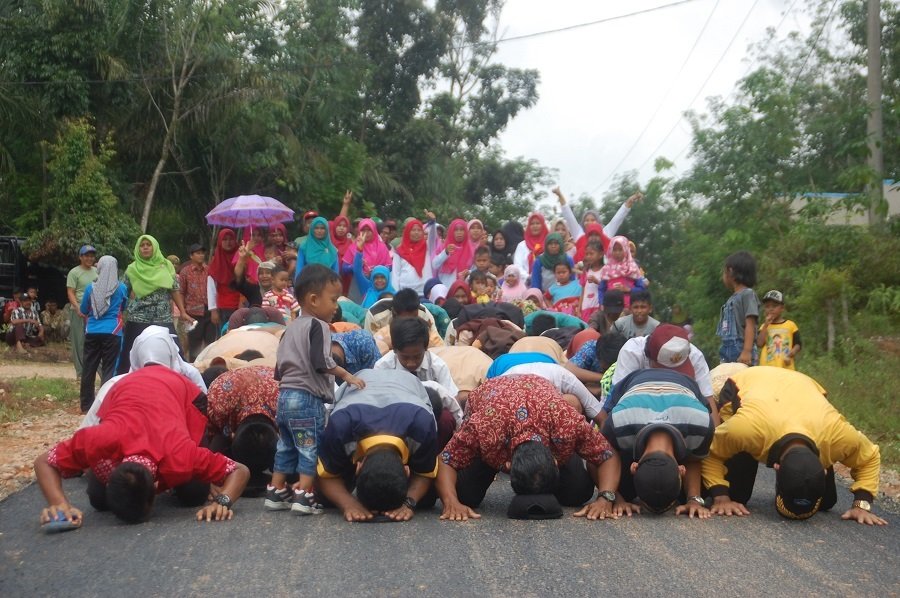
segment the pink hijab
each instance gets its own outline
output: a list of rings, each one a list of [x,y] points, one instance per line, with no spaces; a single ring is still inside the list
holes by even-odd
[[[387,247],[379,236],[377,227],[373,220],[367,218],[360,221],[358,228],[358,237],[362,237],[366,229],[372,230],[373,236],[372,240],[364,244],[363,249],[363,253],[364,273],[368,274],[373,268],[380,265],[390,268],[392,265],[392,259]],[[347,264],[352,265],[358,252],[357,245],[353,242],[348,248],[343,257],[343,262]]]
[[[618,278],[623,278],[636,279],[641,277],[640,269],[636,261],[633,259],[627,237],[619,235],[614,237],[610,240],[606,255],[606,264],[600,269],[600,278],[603,280],[610,280]],[[620,261],[616,261],[612,255],[613,249],[617,244],[621,246],[624,252],[624,258]]]
[[[509,265],[505,270],[503,283],[501,287],[501,302],[510,302],[524,299],[528,290],[521,280],[521,273],[518,267],[514,265]],[[505,280],[511,275],[515,276],[517,282],[515,286],[509,286]]]
[[[470,268],[474,261],[474,254],[478,244],[470,241],[468,234],[468,225],[465,220],[459,219],[454,219],[447,228],[446,237],[446,243],[442,249],[452,246],[456,247],[455,251],[447,259],[441,267],[439,272],[446,273],[456,273]],[[455,232],[461,228],[465,236],[463,240],[460,244],[455,241]]]

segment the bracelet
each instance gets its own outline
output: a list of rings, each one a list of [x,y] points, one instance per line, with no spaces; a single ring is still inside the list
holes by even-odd
[[[687,498],[688,503],[689,502],[694,502],[700,505],[705,507],[706,503],[702,496],[691,496]]]

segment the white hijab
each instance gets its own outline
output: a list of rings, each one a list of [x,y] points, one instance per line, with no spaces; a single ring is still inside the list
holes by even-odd
[[[131,372],[135,371],[151,364],[161,365],[180,373],[195,383],[203,392],[207,392],[207,388],[198,370],[192,365],[185,362],[180,356],[171,333],[166,327],[152,325],[147,327],[135,340],[130,353]]]

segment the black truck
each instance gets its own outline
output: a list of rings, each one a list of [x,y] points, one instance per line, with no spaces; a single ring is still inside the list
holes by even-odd
[[[42,305],[48,300],[55,300],[61,308],[67,304],[66,287],[66,271],[56,267],[29,262],[22,250],[25,239],[21,237],[9,236],[0,236],[0,309],[7,300],[14,298],[15,293],[23,293],[30,287],[37,287],[39,294],[39,300]]]

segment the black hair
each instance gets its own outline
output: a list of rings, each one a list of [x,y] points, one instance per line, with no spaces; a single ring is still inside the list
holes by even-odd
[[[469,274],[468,280],[468,284],[470,285],[476,282],[482,283],[486,284],[487,280],[487,274],[479,270],[475,270]]]
[[[559,470],[551,451],[539,441],[530,440],[518,445],[513,452],[510,473],[510,480],[513,491],[517,494],[527,495],[552,493],[556,491],[559,480]]]
[[[343,311],[340,305],[339,304],[336,308],[336,309],[332,318],[332,323],[342,322],[343,320]]]
[[[271,420],[264,415],[254,415],[247,417],[237,428],[232,443],[231,451],[233,459],[247,466],[251,473],[258,473],[272,467],[278,439],[278,434]]]
[[[652,305],[651,295],[649,291],[645,289],[632,289],[630,292],[630,300],[631,304],[638,302],[644,302],[648,304],[648,305]]]
[[[320,264],[307,264],[301,271],[296,281],[295,288],[295,296],[298,301],[302,301],[310,294],[321,293],[326,286],[333,284],[340,284],[340,278],[336,272],[330,268]]]
[[[251,361],[255,359],[263,358],[264,356],[260,351],[253,349],[246,349],[246,350],[234,356],[237,360],[238,359],[245,361]]]
[[[586,249],[591,249],[596,251],[602,256],[604,253],[603,248],[601,242],[595,241],[591,241],[586,244]]]
[[[392,346],[396,350],[402,350],[407,347],[419,345],[427,349],[430,337],[430,329],[428,323],[418,317],[407,317],[394,318],[390,325],[390,330]]]
[[[223,365],[212,365],[205,370],[201,375],[202,378],[207,388],[221,375],[228,371],[227,367]]]
[[[429,399],[435,418],[439,418],[440,415],[443,409],[443,403],[439,391],[429,386],[424,386]]]
[[[384,299],[388,299],[393,298],[394,294],[389,291],[383,291],[383,292],[379,294],[378,298],[379,300]]]
[[[420,305],[419,294],[413,289],[407,288],[399,291],[394,295],[392,308],[394,315],[399,314],[414,313],[418,312]]]
[[[474,254],[474,258],[478,259],[477,258],[483,255],[490,254],[490,250],[487,246],[481,245],[476,249],[476,250]]]
[[[531,325],[532,336],[539,336],[548,330],[557,327],[556,319],[552,315],[545,313],[540,313],[533,318]]]
[[[128,523],[139,523],[147,520],[150,514],[155,496],[155,490],[153,477],[150,471],[142,465],[132,462],[124,462],[117,466],[110,475],[106,488],[106,503],[110,510],[120,519]]]
[[[731,276],[734,281],[747,287],[751,288],[755,286],[757,281],[756,265],[756,261],[752,254],[746,251],[740,251],[727,256],[725,263],[725,269],[730,271]]]
[[[623,335],[616,333],[604,335],[597,340],[596,349],[596,356],[602,370],[604,371],[614,364],[617,360],[619,353],[627,340]]]
[[[173,494],[180,506],[188,507],[195,507],[200,506],[207,502],[210,491],[210,484],[196,479],[190,481],[173,488]]]
[[[406,471],[399,453],[394,448],[386,446],[382,448],[376,447],[368,452],[356,480],[356,492],[358,500],[367,508],[374,511],[388,511],[398,508],[403,504],[407,494],[408,482]]]
[[[280,266],[276,266],[272,271],[272,274],[273,278],[279,274],[288,272],[286,269]]]
[[[338,341],[332,339],[332,347],[331,354],[333,359],[337,364],[339,366],[346,369],[346,361],[345,357],[335,352],[335,346],[339,347],[342,351],[343,354],[343,348]]]
[[[245,325],[266,323],[269,322],[269,316],[263,308],[259,307],[250,307],[245,319]]]
[[[555,263],[554,269],[554,273],[559,266],[564,266],[571,274],[572,270],[572,266],[570,265],[568,261],[563,261],[556,264]]]
[[[511,264],[510,263],[506,255],[499,253],[493,253],[491,256],[491,263],[492,265],[505,267]]]

